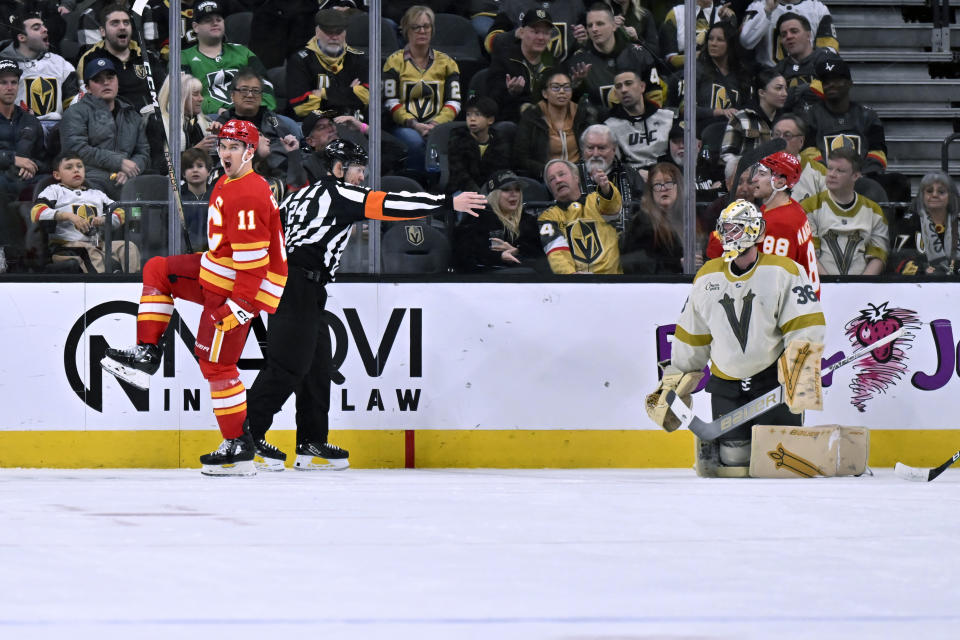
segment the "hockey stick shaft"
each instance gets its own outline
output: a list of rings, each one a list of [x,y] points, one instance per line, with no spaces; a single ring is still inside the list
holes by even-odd
[[[944,463],[934,468],[919,468],[908,466],[901,462],[897,462],[895,468],[895,474],[904,479],[915,481],[928,482],[933,480],[945,471],[960,458],[960,451],[957,451]]]
[[[141,52],[147,84],[149,90],[155,117],[160,127],[163,138],[163,150],[176,211],[180,222],[186,253],[193,253],[193,248],[185,218],[180,192],[171,157],[166,129],[163,124],[162,114],[158,99],[145,41],[143,37],[143,30],[139,20],[132,20],[133,27],[136,31],[141,48]],[[132,11],[141,19],[148,0],[137,0],[132,7]],[[175,78],[179,78],[179,72],[175,70],[168,81],[173,82]]]
[[[672,411],[681,422],[681,426],[685,426],[703,441],[711,441],[723,434],[776,407],[784,402],[784,389],[782,385],[727,413],[711,422],[702,422],[676,395],[674,391],[667,391],[666,400]],[[876,349],[892,342],[907,332],[905,326],[901,328],[858,351],[830,365],[822,370],[821,377],[825,377],[838,369],[864,357]]]

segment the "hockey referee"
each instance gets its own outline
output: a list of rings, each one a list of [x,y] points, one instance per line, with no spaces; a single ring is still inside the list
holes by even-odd
[[[327,297],[326,284],[332,282],[354,223],[365,218],[389,221],[419,219],[451,208],[475,216],[487,205],[484,196],[474,192],[463,192],[455,196],[405,192],[399,193],[376,191],[360,186],[366,175],[368,156],[362,148],[346,140],[334,140],[323,150],[326,176],[290,194],[281,203],[289,265],[289,278],[276,313],[270,318],[267,337],[267,364],[248,391],[249,429],[255,444],[255,465],[262,470],[283,471],[286,454],[265,441],[265,434],[292,392],[296,394],[296,468],[302,470],[325,469],[346,469],[349,465],[347,451],[328,443],[330,395],[331,341],[324,314]]]

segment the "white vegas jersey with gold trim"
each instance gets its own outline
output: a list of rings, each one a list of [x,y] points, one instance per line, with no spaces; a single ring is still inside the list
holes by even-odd
[[[697,274],[677,325],[672,351],[672,364],[682,371],[697,371],[710,363],[712,375],[728,379],[743,379],[759,373],[774,363],[791,340],[798,339],[824,343],[825,323],[821,305],[814,292],[814,288],[805,272],[796,262],[784,257],[759,253],[757,262],[744,274],[737,276],[731,270],[731,264],[719,258],[708,261]]]

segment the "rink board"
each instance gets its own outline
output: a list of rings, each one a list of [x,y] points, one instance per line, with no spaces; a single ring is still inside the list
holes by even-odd
[[[681,467],[690,465],[692,444],[688,433],[665,434],[649,422],[643,410],[643,397],[657,385],[656,361],[668,358],[672,328],[691,286],[687,283],[339,283],[331,286],[328,309],[339,381],[331,389],[331,440],[351,450],[351,462],[357,467]],[[195,467],[196,457],[218,443],[207,387],[190,352],[200,307],[178,302],[179,317],[170,347],[148,393],[125,389],[96,365],[105,348],[133,343],[138,283],[18,283],[0,283],[0,353],[5,354],[0,365],[0,466],[101,467]],[[829,363],[855,351],[868,336],[904,324],[909,332],[880,363],[873,359],[843,368],[825,382],[825,411],[808,415],[807,424],[863,425],[873,429],[871,464],[884,467],[906,458],[914,464],[938,463],[960,442],[957,347],[951,323],[960,296],[954,284],[833,284],[822,287],[828,325],[825,358]],[[262,331],[251,333],[240,365],[243,382],[250,386],[263,362]],[[290,452],[293,441],[293,402],[276,417],[273,441]],[[702,418],[710,415],[708,396],[695,393],[695,409]]]

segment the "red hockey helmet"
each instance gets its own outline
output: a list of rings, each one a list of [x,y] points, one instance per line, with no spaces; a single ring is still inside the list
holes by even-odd
[[[773,174],[778,174],[784,176],[787,188],[793,188],[798,181],[801,173],[801,166],[797,157],[785,151],[778,151],[763,158],[760,162],[762,165],[769,168]]]
[[[259,142],[259,133],[255,125],[248,121],[233,119],[225,123],[220,129],[218,136],[219,139],[230,139],[242,142],[249,146],[256,148]]]

